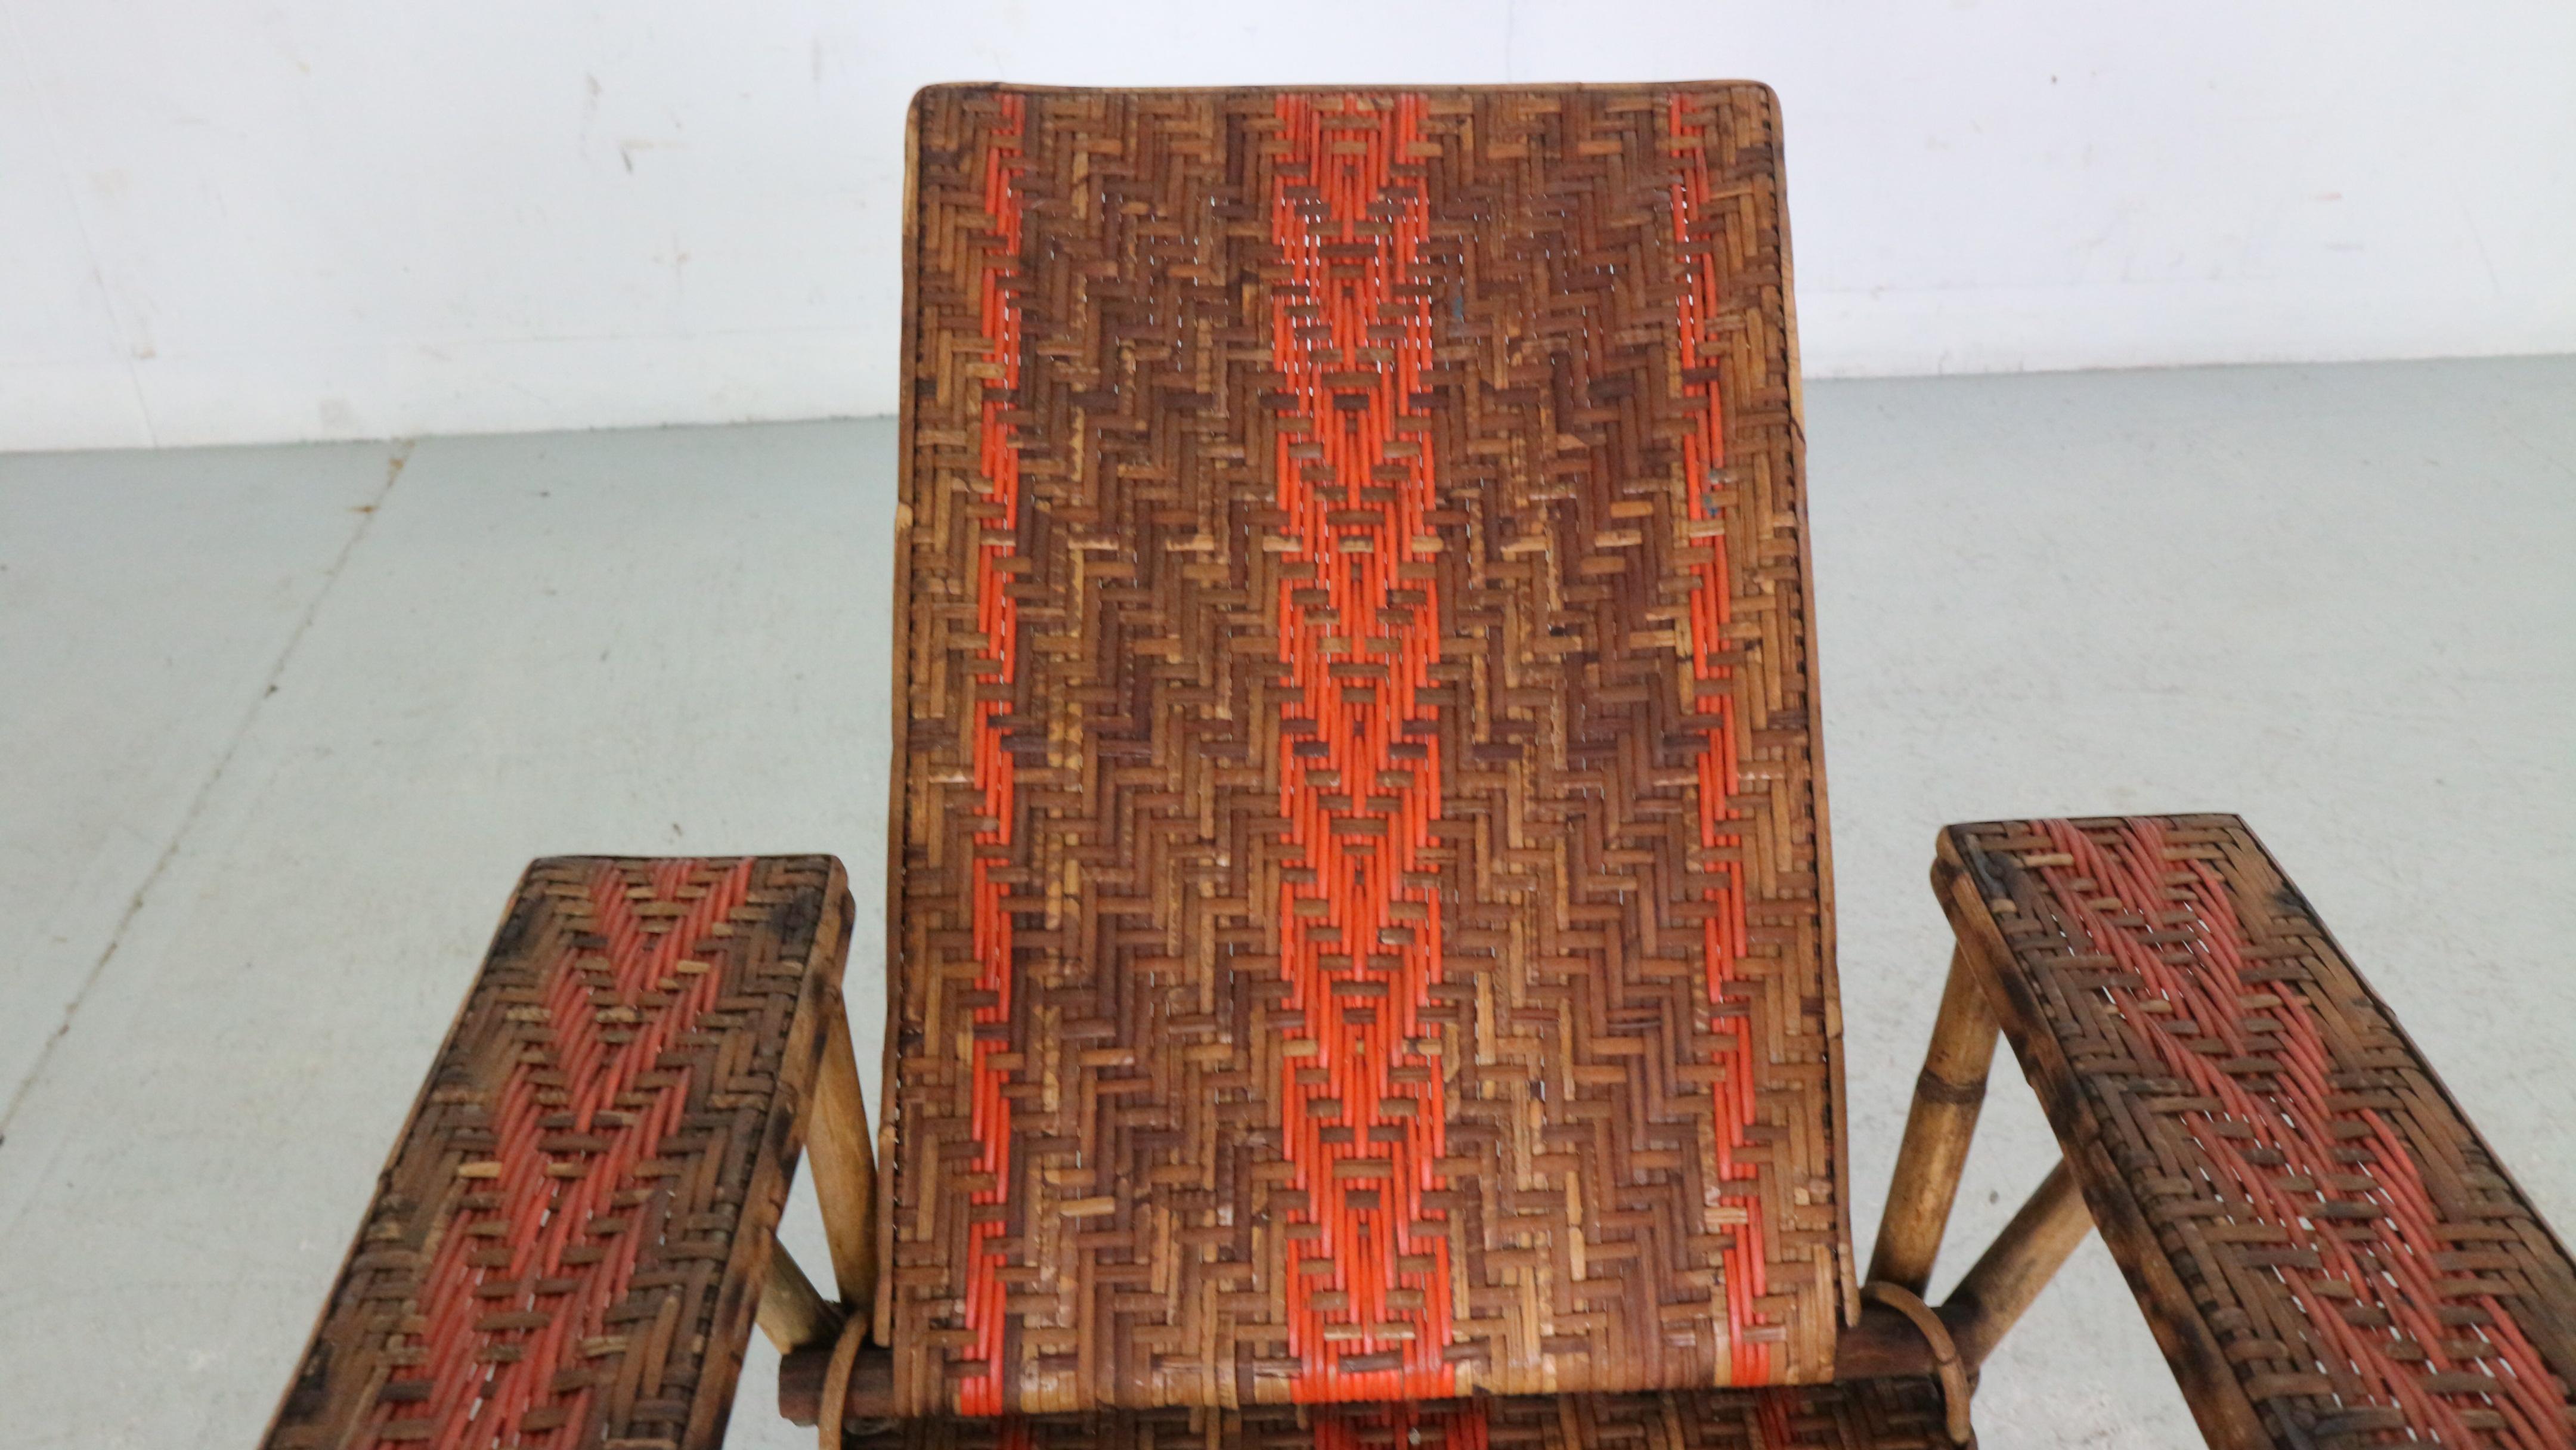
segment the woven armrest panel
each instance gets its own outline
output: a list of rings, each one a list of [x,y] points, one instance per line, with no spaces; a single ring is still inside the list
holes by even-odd
[[[561,858],[531,864],[394,1150],[338,1282],[264,1444],[275,1450],[623,1446],[699,1450],[719,1444],[804,1127],[803,1108],[839,997],[851,915],[841,865],[829,856],[726,860]]]
[[[2576,1266],[2255,836],[2232,815],[1990,823],[1948,829],[1935,880],[1973,961],[1982,963],[2006,1033],[2041,1096],[2093,1212],[2214,1446],[2567,1446],[2576,1441],[2568,1381],[2576,1366]]]
[[[1956,1450],[1946,1436],[1940,1390],[1928,1379],[1880,1379],[1829,1385],[1739,1390],[1484,1398],[1444,1402],[1252,1407],[1230,1411],[1175,1409],[1048,1416],[944,1417],[882,1423],[844,1436],[847,1450],[1151,1450],[1180,1444],[1212,1450]]]
[[[904,1413],[1035,1411],[1705,1386],[1826,1379],[1847,1278],[1830,940],[1775,107],[1758,85],[1418,92],[1079,92],[939,87],[915,105],[909,242],[897,962],[885,1098],[892,1184],[882,1316]]]

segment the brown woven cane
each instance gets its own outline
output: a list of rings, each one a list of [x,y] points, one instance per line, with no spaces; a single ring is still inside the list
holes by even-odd
[[[705,1450],[720,1444],[832,1019],[843,1011],[838,986],[848,942],[849,900],[840,863],[827,856],[718,859],[555,858],[531,865],[422,1090],[266,1440],[269,1450],[574,1450],[592,1446]]]
[[[930,90],[915,106],[909,220],[896,967],[885,1096],[891,1187],[881,1319],[907,1415],[1678,1388],[1823,1380],[1849,1289],[1830,930],[1776,104],[1758,85],[1408,92]]]
[[[2576,1266],[2308,905],[2240,818],[2213,815],[1983,823],[1945,831],[1935,880],[1993,984],[2004,1028],[2041,1096],[2112,1253],[2118,1258],[2214,1447],[2428,1444],[2527,1449],[2576,1446]]]

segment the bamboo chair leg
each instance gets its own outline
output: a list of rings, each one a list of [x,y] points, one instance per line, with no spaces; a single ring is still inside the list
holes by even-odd
[[[845,1012],[836,996],[829,1013],[826,1050],[816,1094],[807,1150],[822,1211],[840,1303],[854,1313],[866,1314],[874,1301],[876,1274],[875,1173],[863,1097]]]
[[[1999,1033],[1998,1021],[1962,950],[1954,952],[1925,1065],[1918,1082],[1866,1280],[1893,1284],[1919,1297],[1926,1286],[1950,1216],[1966,1154],[1976,1126]]]
[[[1942,1304],[1939,1313],[1950,1332],[1959,1356],[1972,1373],[1985,1359],[2094,1226],[2074,1176],[2062,1158]]]
[[[809,1344],[830,1343],[839,1332],[844,1318],[840,1310],[826,1301],[783,1245],[774,1245],[757,1310],[757,1325],[783,1356]]]

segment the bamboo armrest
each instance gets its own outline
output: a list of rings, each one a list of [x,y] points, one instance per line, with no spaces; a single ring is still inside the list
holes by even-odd
[[[844,1298],[864,1299],[871,1268],[863,1121],[839,988],[851,913],[841,864],[827,855],[728,859],[551,858],[530,865],[389,1159],[348,1258],[264,1442],[272,1450],[334,1450],[338,1447],[625,1446],[702,1450],[719,1444],[754,1319],[785,1347],[833,1335],[842,1323],[773,1241],[791,1175],[809,1136]]]
[[[2404,1434],[2451,1445],[2567,1446],[2575,1435],[2568,1389],[2576,1364],[2576,1266],[2298,892],[2238,817],[2216,815],[1954,825],[1943,834],[1933,878],[1972,972],[2044,1105],[2074,1176],[2214,1447],[2373,1444]]]

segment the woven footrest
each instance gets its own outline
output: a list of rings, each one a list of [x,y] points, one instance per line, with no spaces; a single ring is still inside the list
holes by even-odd
[[[841,865],[827,855],[727,860],[549,859],[531,865],[400,1136],[337,1284],[265,1442],[278,1450],[363,1446],[713,1446],[720,1440],[804,1126],[803,1111],[839,998],[850,911]]]
[[[1949,1450],[1939,1390],[1929,1379],[1887,1379],[1797,1388],[1485,1398],[1400,1404],[1252,1407],[1239,1410],[1110,1411],[1052,1416],[940,1417],[888,1422],[845,1438],[846,1450],[1149,1450],[1183,1444],[1205,1450],[1801,1450]]]
[[[2213,1446],[2384,1444],[2411,1437],[2447,1445],[2567,1446],[2572,1440],[2568,1378],[2576,1368],[2576,1266],[2244,822],[2229,816],[1978,823],[1945,831],[1934,881],[2022,1064],[2039,1093],[2102,1233],[2126,1273]]]

